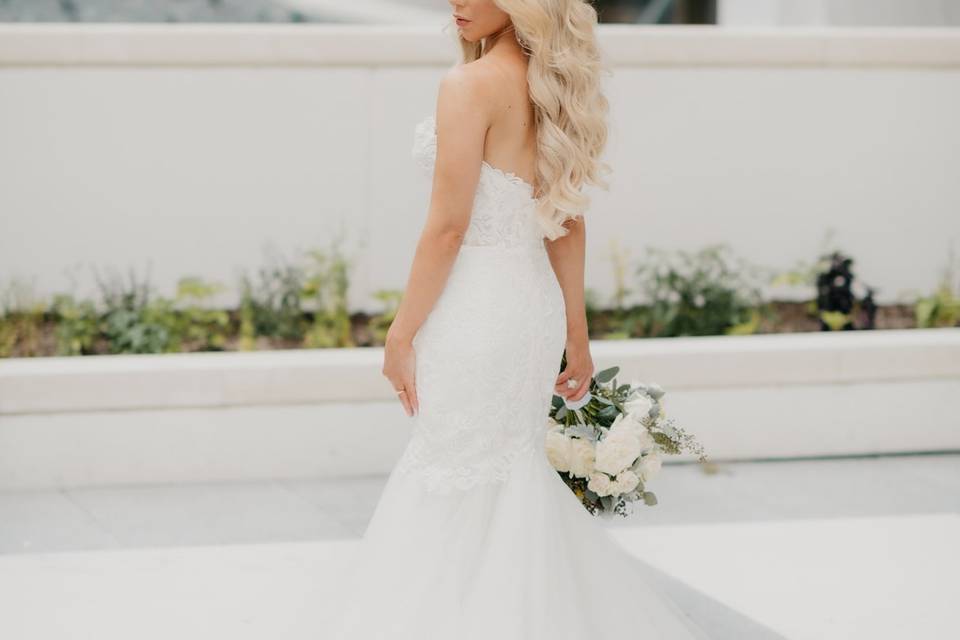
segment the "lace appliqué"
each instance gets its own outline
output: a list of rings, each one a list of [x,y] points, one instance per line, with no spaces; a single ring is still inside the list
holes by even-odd
[[[480,177],[475,197],[471,220],[463,244],[469,246],[530,246],[541,245],[546,234],[536,208],[532,185],[512,172],[504,171],[482,160]],[[436,124],[434,116],[429,116],[416,125],[412,153],[414,160],[425,173],[431,174],[435,164],[437,152]]]
[[[535,214],[529,184],[484,163],[467,234],[438,301],[414,338],[419,409],[410,440],[396,467],[398,474],[414,474],[428,492],[441,494],[507,480],[518,457],[542,452],[547,415],[566,337],[566,321],[562,293],[549,261]],[[425,171],[432,169],[436,153],[435,127],[431,116],[417,126],[412,156]]]

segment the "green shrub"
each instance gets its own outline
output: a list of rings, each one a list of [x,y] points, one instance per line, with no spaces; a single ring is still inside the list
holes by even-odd
[[[56,355],[81,355],[93,353],[94,344],[100,334],[100,317],[93,302],[88,300],[78,301],[70,294],[58,294],[54,296],[51,311],[55,321]]]
[[[103,310],[101,318],[101,332],[107,341],[109,353],[162,353],[176,350],[176,329],[177,321],[172,302],[161,298],[154,298],[149,279],[149,272],[141,279],[132,267],[128,272],[128,280],[124,281],[120,275],[112,271],[105,276],[94,270]]]
[[[681,251],[670,252],[649,248],[646,259],[636,270],[640,289],[646,300],[643,311],[635,316],[641,325],[644,336],[699,336],[750,332],[758,321],[757,307],[760,303],[760,289],[755,283],[755,269],[742,261],[735,261],[729,248],[724,245],[713,245],[693,253]]]
[[[355,346],[352,334],[352,328],[348,306],[349,273],[350,263],[340,252],[340,239],[336,238],[328,251],[312,250],[307,255],[306,277],[301,290],[301,303],[312,315],[311,324],[305,335],[305,346],[312,348],[337,347],[348,347]]]

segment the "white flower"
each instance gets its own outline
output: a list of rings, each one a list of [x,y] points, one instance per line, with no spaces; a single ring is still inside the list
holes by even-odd
[[[621,414],[614,423],[605,438],[599,441],[596,448],[595,469],[614,475],[631,466],[642,453],[642,443],[637,430],[629,421],[620,420]]]
[[[624,407],[627,412],[639,419],[646,416],[653,406],[653,401],[646,395],[641,393],[624,403]]]
[[[642,425],[640,425],[640,430],[638,434],[638,438],[640,443],[641,450],[644,454],[656,446],[656,443],[649,431]]]
[[[628,493],[636,488],[640,482],[640,477],[631,470],[628,469],[622,472],[618,475],[614,484],[616,493],[621,494]]]
[[[639,475],[641,480],[645,483],[657,474],[661,468],[662,462],[659,456],[654,452],[642,458],[639,465]]]
[[[563,432],[564,428],[563,424],[558,422],[551,417],[547,417],[547,431],[549,432],[553,431],[558,432]]]
[[[596,472],[590,476],[587,486],[587,488],[602,497],[611,495],[612,483],[610,477],[604,473]]]
[[[569,472],[574,476],[582,478],[587,478],[594,472],[595,458],[595,452],[594,445],[590,441],[579,438],[571,438],[569,457]]]
[[[621,414],[616,418],[611,426],[611,431],[618,430],[628,430],[636,436],[639,442],[641,453],[647,451],[655,446],[655,441],[647,428],[641,421],[640,417],[634,414]]]
[[[565,472],[569,471],[570,456],[571,448],[571,439],[560,431],[552,430],[547,432],[545,439],[545,444],[546,454],[549,461],[553,468],[560,472]]]

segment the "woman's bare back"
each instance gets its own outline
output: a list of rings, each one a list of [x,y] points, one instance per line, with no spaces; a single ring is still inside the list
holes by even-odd
[[[483,157],[485,162],[506,172],[516,175],[530,184],[534,184],[537,149],[534,109],[529,97],[527,78],[527,64],[525,60],[504,56],[500,59],[492,53],[471,63],[489,65],[503,77],[503,90],[498,94],[499,102],[495,109],[498,115],[488,129],[484,144]]]

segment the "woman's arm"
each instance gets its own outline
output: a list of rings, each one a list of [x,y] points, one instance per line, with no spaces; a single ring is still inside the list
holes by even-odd
[[[489,73],[475,65],[460,65],[450,70],[441,81],[438,94],[436,119],[437,135],[437,152],[433,176],[431,197],[426,221],[417,245],[407,284],[397,314],[387,333],[382,374],[389,379],[395,390],[406,389],[399,397],[407,414],[411,416],[419,410],[414,377],[415,355],[412,345],[413,339],[443,290],[469,224],[476,189],[479,181],[485,136],[491,120],[491,86]]]
[[[582,215],[563,224],[570,230],[567,235],[546,243],[549,258],[563,293],[567,321],[566,366],[556,380],[555,393],[571,400],[578,400],[588,391],[594,370],[589,348],[588,330],[586,317],[584,284],[585,260],[585,222]],[[575,388],[568,388],[566,382],[570,377],[579,382]]]

